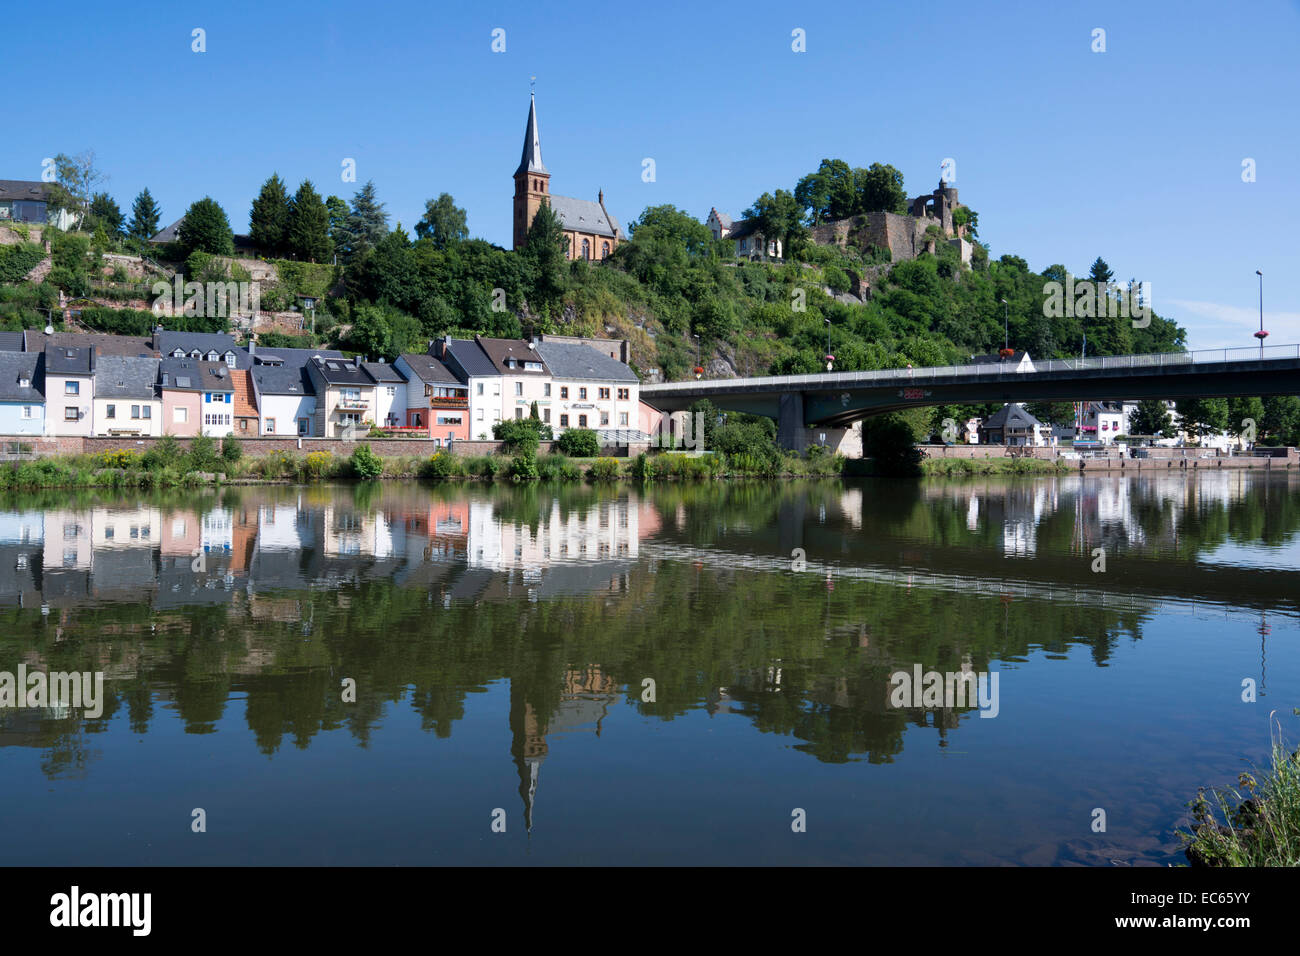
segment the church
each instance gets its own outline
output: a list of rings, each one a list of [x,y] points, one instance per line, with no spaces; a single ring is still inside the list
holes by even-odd
[[[513,249],[518,250],[525,246],[527,233],[537,211],[543,203],[548,204],[562,224],[566,242],[567,259],[597,260],[607,258],[625,237],[617,221],[606,211],[602,190],[595,201],[553,195],[550,191],[550,174],[542,161],[534,93],[531,97],[521,161],[514,175]]]

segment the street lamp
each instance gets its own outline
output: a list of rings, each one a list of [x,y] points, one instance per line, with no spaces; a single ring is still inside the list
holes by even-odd
[[[695,339],[697,355],[696,358],[696,364],[694,368],[694,372],[697,380],[701,378],[703,373],[703,369],[700,363],[700,343],[698,334],[693,334],[693,338]]]
[[[1263,327],[1262,292],[1262,271],[1256,269],[1256,273],[1259,277],[1259,303],[1260,325],[1259,330],[1253,335],[1259,340],[1260,346],[1260,357],[1263,358],[1264,341],[1269,334]]]
[[[823,318],[827,328],[827,347],[824,359],[826,363],[826,369],[828,373],[832,371],[835,358],[831,351],[831,321],[829,317]]]

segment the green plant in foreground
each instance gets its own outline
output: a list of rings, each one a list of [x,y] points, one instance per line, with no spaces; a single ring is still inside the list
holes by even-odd
[[[1288,752],[1279,727],[1276,733],[1271,734],[1271,767],[1255,773],[1241,773],[1238,778],[1239,788],[1203,789],[1189,805],[1194,825],[1191,832],[1176,831],[1184,843],[1186,856],[1193,865],[1216,867],[1300,867],[1300,751]],[[1292,711],[1300,716],[1300,707]]]
[[[349,459],[349,464],[353,474],[363,480],[371,480],[379,477],[383,471],[383,461],[366,443],[357,447]]]

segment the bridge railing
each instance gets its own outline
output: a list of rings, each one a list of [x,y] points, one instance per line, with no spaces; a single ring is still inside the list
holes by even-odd
[[[961,376],[993,376],[1046,372],[1168,367],[1246,361],[1300,359],[1300,344],[1193,351],[1189,352],[1141,354],[1073,359],[1055,359],[1032,362],[1031,367],[1022,371],[1008,363],[992,363],[779,376],[771,376],[648,384],[641,387],[642,395],[677,389],[688,391],[701,386],[742,390],[760,386],[812,387],[822,389],[873,383],[895,382],[903,385]]]

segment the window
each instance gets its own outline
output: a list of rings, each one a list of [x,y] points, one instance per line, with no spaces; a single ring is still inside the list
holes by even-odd
[[[586,387],[580,387],[578,390],[578,396],[579,400],[586,400],[588,396]]]
[[[140,418],[140,405],[131,405],[131,418],[134,420]]]
[[[630,390],[627,388],[620,388],[617,392],[617,396],[619,400],[629,400]]]
[[[386,387],[386,392],[388,397],[395,397],[396,393],[396,388],[392,386]]]
[[[523,385],[522,381],[520,381],[515,383],[515,396],[523,396]]]
[[[609,426],[609,413],[604,411],[600,412],[600,424],[603,426]]]
[[[64,413],[65,421],[74,421],[79,420],[80,416],[78,409],[71,407],[66,407]]]
[[[583,428],[587,427],[588,420],[587,415],[583,414],[578,416],[578,427]]]
[[[550,383],[544,383],[544,397],[550,397],[552,393]]]
[[[22,412],[22,419],[31,419],[33,416],[33,407],[29,405],[24,405]]]
[[[239,429],[242,432],[246,432],[248,426],[247,419],[241,418]]]
[[[629,424],[629,415],[626,411],[619,414],[619,423],[620,427],[627,427]]]
[[[19,388],[28,388],[31,386],[31,382],[30,378],[26,377],[19,377]]]
[[[105,539],[110,540],[114,539],[115,535],[115,528],[111,526],[105,526]]]
[[[477,389],[476,394],[480,396],[484,395],[484,383],[480,381],[481,382],[476,383]]]
[[[515,419],[523,419],[523,409],[520,407],[515,407]]]
[[[458,415],[439,415],[437,418],[437,424],[441,426],[448,425],[453,425],[458,426],[462,424],[462,416]]]
[[[603,400],[608,400],[611,395],[611,389],[606,387],[604,388],[599,388],[598,391],[599,398]]]
[[[304,417],[298,419],[298,435],[303,436],[308,435],[310,431],[310,420]]]
[[[275,434],[275,423],[276,421],[274,417],[268,417],[265,421],[266,434]]]
[[[218,353],[214,350],[210,350],[207,354],[207,361],[217,361],[219,357]]]
[[[561,428],[567,428],[569,424],[569,415],[565,414],[561,414],[559,417],[559,424]]]
[[[568,399],[569,395],[569,391],[568,387],[562,386],[560,389],[560,399]]]
[[[115,419],[115,404],[108,404],[106,407],[106,412],[105,417],[109,419]]]
[[[142,409],[142,418],[146,420],[151,420],[151,406],[145,405]]]
[[[173,409],[173,420],[177,423],[186,423],[188,419],[188,409],[183,407],[177,407]]]
[[[609,257],[610,251],[610,247],[608,242],[602,242],[602,259]]]
[[[79,382],[75,381],[66,381],[64,391],[65,395],[69,395],[74,396],[79,395]]]
[[[542,410],[543,417],[543,421],[547,423],[551,422],[551,408],[547,408]]]
[[[524,366],[525,370],[532,371],[542,371],[541,363],[537,362],[525,361]]]
[[[484,410],[480,407],[477,411],[476,419],[481,421],[484,420]]]
[[[590,259],[590,242],[586,239],[582,239],[582,257],[585,261]]]
[[[225,355],[225,360],[228,367],[232,369],[236,367],[236,357],[234,353],[228,351]]]

